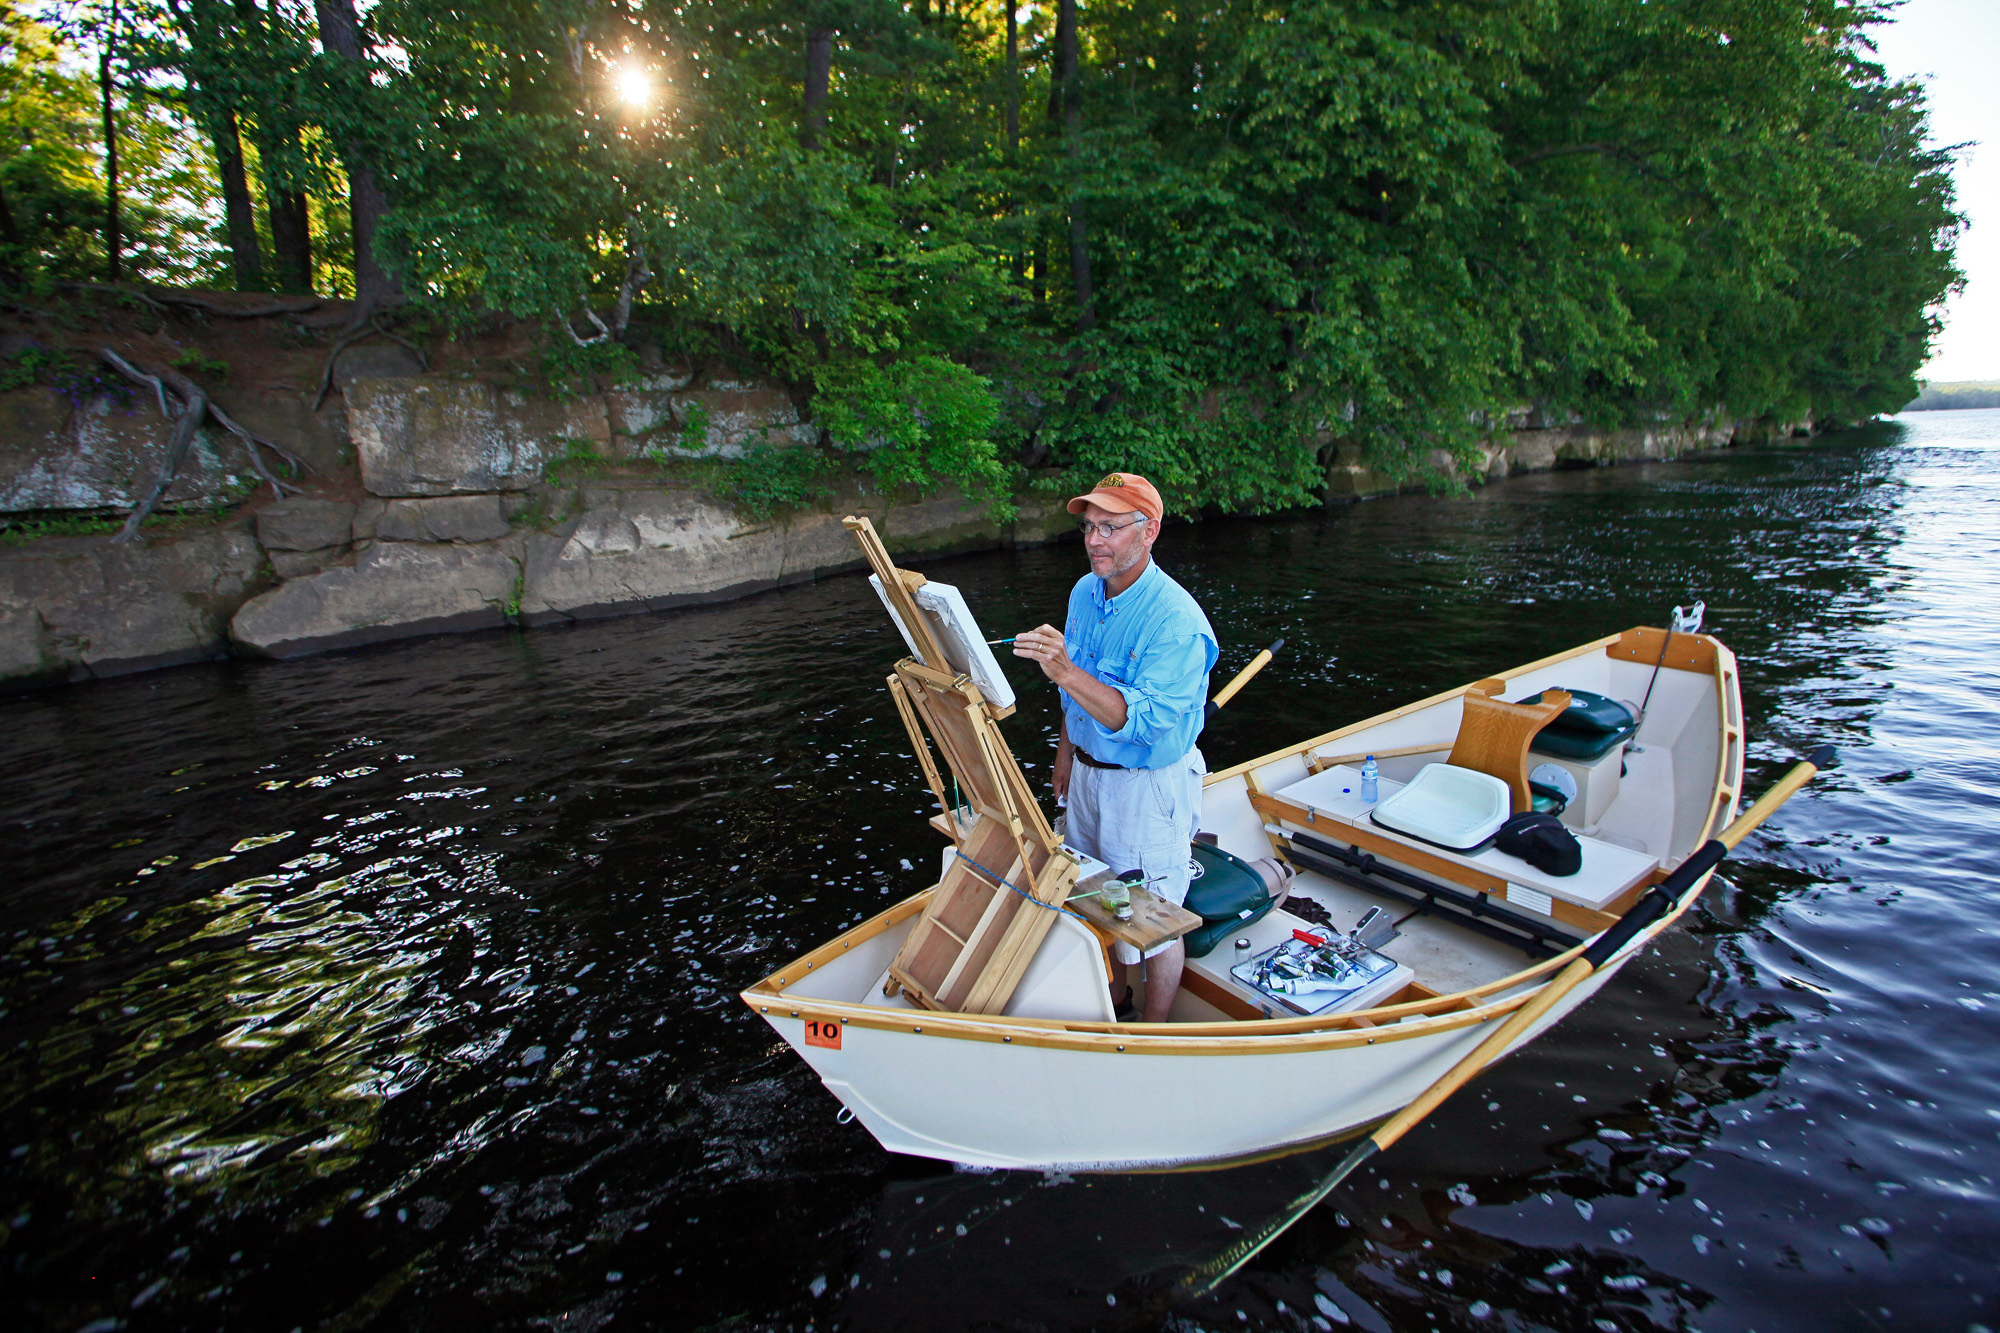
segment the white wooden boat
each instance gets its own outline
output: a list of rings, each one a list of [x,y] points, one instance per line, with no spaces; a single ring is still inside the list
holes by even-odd
[[[1290,900],[1190,964],[1166,1024],[1115,1022],[1101,937],[1079,918],[1058,912],[1005,1008],[993,1013],[939,1012],[884,982],[936,889],[909,898],[807,953],[741,993],[886,1149],[983,1167],[1138,1171],[1228,1164],[1308,1147],[1361,1132],[1409,1104],[1536,994],[1595,936],[1735,815],[1743,775],[1744,735],[1735,658],[1721,643],[1704,635],[1640,627],[1297,743],[1207,777],[1202,829],[1245,860],[1281,854],[1299,871]],[[1454,853],[1376,825],[1358,795],[1361,756],[1379,757],[1382,801],[1452,749],[1469,711],[1491,697],[1515,702],[1557,688],[1646,702],[1637,735],[1595,762],[1561,761],[1579,788],[1561,818],[1579,837],[1584,865],[1574,876],[1553,876],[1493,849]],[[1392,977],[1354,997],[1362,1006],[1300,1015],[1244,980],[1236,966],[1302,931],[1329,931],[1287,909],[1309,899],[1343,932],[1376,905],[1400,917],[1430,899],[1378,953],[1397,965]],[[1706,874],[1675,909],[1639,935],[1525,1033],[1512,1051],[1584,1003],[1695,899]],[[966,829],[939,816],[940,832]]]

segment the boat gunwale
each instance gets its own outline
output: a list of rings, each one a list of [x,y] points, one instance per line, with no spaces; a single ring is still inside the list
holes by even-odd
[[[787,986],[921,911],[934,890],[931,886],[852,927],[738,993],[747,1006],[768,1017],[775,1001],[795,1018],[838,1018],[842,1024],[970,1040],[1124,1053],[1135,1044],[1150,1054],[1260,1054],[1299,1049],[1326,1050],[1431,1036],[1505,1017],[1536,996],[1547,982],[1482,1005],[1474,1000],[1523,986],[1567,966],[1597,936],[1595,932],[1568,949],[1501,978],[1468,989],[1397,1004],[1328,1015],[1180,1023],[1130,1023],[1014,1017],[921,1009],[893,1010],[860,1002],[792,994]],[[1709,673],[1717,690],[1715,721],[1720,752],[1698,846],[1712,836],[1728,781],[1732,749],[1745,745],[1739,695],[1737,717],[1729,716],[1728,687],[1738,676],[1734,654],[1711,635],[1702,635],[1716,652]],[[1327,743],[1459,697],[1466,687],[1461,686],[1207,775],[1203,787],[1308,753]],[[1714,873],[1704,873],[1662,918],[1629,942],[1618,958],[1628,957],[1678,920],[1700,896]],[[1604,649],[1621,641],[1629,629],[1508,670],[1501,678],[1511,678]],[[1668,873],[1663,861],[1652,882]]]
[[[1330,742],[1450,701],[1463,695],[1469,686],[1459,685],[1424,699],[1395,708],[1323,734],[1301,743],[1296,743],[1206,775],[1203,781],[1204,788],[1236,776],[1240,776],[1282,760],[1305,755]],[[1495,678],[1506,679],[1606,648],[1620,641],[1628,631],[1622,631],[1510,669]]]
[[[738,994],[748,1007],[769,1018],[775,1006],[802,1020],[837,1019],[846,1026],[955,1039],[1093,1051],[1186,1055],[1253,1055],[1295,1050],[1329,1050],[1432,1036],[1506,1017],[1535,996],[1549,981],[1485,1005],[1465,1006],[1463,997],[1513,984],[1571,961],[1590,941],[1583,941],[1572,949],[1486,986],[1418,1002],[1429,1007],[1450,1003],[1447,1012],[1405,1016],[1381,1026],[1355,1026],[1353,1021],[1408,1005],[1316,1017],[1259,1019],[1220,1023],[1117,1023],[969,1014],[918,1009],[892,1010],[863,1003],[795,994],[785,988],[787,977],[775,973]],[[818,955],[839,944],[844,951],[919,912],[932,891],[927,889],[849,930],[798,961],[814,971]],[[1706,872],[1662,919],[1640,934],[1603,971],[1611,970],[1687,912],[1713,875]]]

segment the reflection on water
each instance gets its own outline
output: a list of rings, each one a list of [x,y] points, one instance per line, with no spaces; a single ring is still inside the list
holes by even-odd
[[[1298,518],[1174,526],[1160,548],[1222,632],[1225,672],[1281,633],[1287,652],[1216,721],[1204,745],[1215,765],[1704,599],[1744,666],[1755,788],[1807,740],[1841,742],[1848,760],[1745,847],[1700,917],[1534,1050],[1489,1073],[1197,1310],[1170,1312],[1162,1284],[1294,1194],[1330,1154],[1196,1176],[1104,1178],[968,1173],[881,1153],[733,994],[805,945],[922,886],[937,861],[923,787],[879,682],[900,647],[860,579],[837,579],[725,607],[537,633],[460,636],[286,664],[218,664],[1,702],[0,830],[9,863],[0,934],[0,1301],[34,1328],[796,1326],[1781,1328],[1812,1307],[1818,1328],[1991,1324],[1996,1082],[1992,730],[1998,413],[1935,413],[1835,441],[1649,466],[1515,478],[1454,502],[1394,498]],[[937,563],[999,634],[1053,617],[1080,559],[1068,546]],[[1016,750],[1044,765],[1053,717],[1046,687],[1024,678]]]

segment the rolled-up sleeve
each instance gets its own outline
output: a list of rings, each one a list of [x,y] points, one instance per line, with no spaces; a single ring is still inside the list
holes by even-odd
[[[1110,739],[1121,743],[1151,746],[1182,722],[1191,711],[1200,711],[1207,676],[1218,657],[1218,647],[1207,635],[1193,633],[1161,637],[1149,644],[1126,680],[1107,672],[1102,678],[1124,696],[1128,710],[1124,727],[1103,733]]]

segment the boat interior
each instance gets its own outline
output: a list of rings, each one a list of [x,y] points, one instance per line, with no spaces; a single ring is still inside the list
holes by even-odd
[[[1725,647],[1705,636],[1638,628],[1330,733],[1210,776],[1204,792],[1203,839],[1245,862],[1276,857],[1294,873],[1281,904],[1225,930],[1211,950],[1189,960],[1167,1026],[1230,1025],[1240,1033],[1371,1026],[1463,1009],[1532,986],[1733,816],[1742,782],[1743,732],[1734,662]],[[1448,763],[1499,778],[1520,813],[1534,772],[1554,782],[1564,796],[1557,818],[1577,838],[1581,865],[1569,875],[1554,874],[1488,845],[1455,848],[1379,823],[1373,816],[1435,764]],[[1107,934],[1072,908],[1106,868],[1086,864],[1076,881],[1065,880],[1003,1006],[983,1011],[1007,1019],[1098,1030],[1159,1031],[1154,1025],[1116,1023],[1110,993]],[[898,960],[931,899],[922,894],[855,928],[762,983],[758,992],[889,1009],[952,1009],[897,984]],[[1274,994],[1251,962],[1293,947],[1347,935],[1374,909],[1371,973],[1328,1004],[1318,995]],[[1595,754],[1553,754],[1538,737],[1553,715],[1587,694],[1624,702],[1637,723]],[[979,844],[981,815],[964,807],[932,821],[945,837],[943,890],[959,857],[991,859],[1002,838]],[[977,866],[1026,900],[1022,859],[1001,874]],[[1379,769],[1377,800],[1363,801],[1361,764],[1372,755]]]

